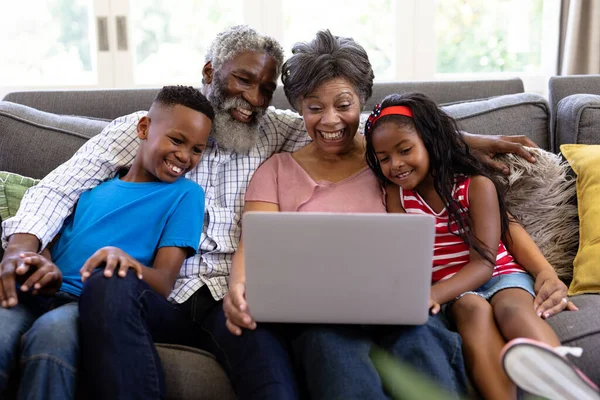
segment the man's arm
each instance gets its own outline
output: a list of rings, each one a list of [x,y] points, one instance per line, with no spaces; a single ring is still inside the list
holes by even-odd
[[[463,137],[465,141],[474,152],[475,155],[485,164],[496,170],[505,174],[509,173],[508,167],[501,162],[492,159],[496,154],[510,153],[518,155],[526,159],[530,162],[535,162],[535,157],[524,147],[538,147],[534,142],[525,136],[507,136],[485,135],[480,135],[462,132]]]
[[[16,216],[3,222],[2,227],[2,239],[3,247],[7,246],[9,237],[18,233],[26,233],[35,236],[39,241],[37,251],[46,247],[50,241],[60,230],[66,217],[71,213],[82,192],[94,187],[101,182],[114,175],[117,170],[132,163],[138,146],[136,131],[138,121],[146,113],[138,112],[117,119],[110,123],[105,129],[82,146],[72,158],[54,170],[37,185],[31,188],[26,192]]]
[[[311,140],[305,129],[304,122],[301,116],[294,112],[289,110],[275,110],[271,107],[265,117],[269,119],[268,123],[263,124],[263,128],[267,134],[276,138],[276,144],[275,153],[284,152],[294,152],[304,147],[311,142]]]

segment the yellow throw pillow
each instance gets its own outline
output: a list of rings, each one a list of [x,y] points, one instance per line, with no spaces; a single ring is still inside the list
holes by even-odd
[[[561,152],[577,175],[576,191],[577,192],[580,238],[578,251],[574,261],[573,279],[569,288],[569,295],[600,292],[600,145],[569,144],[560,146]]]

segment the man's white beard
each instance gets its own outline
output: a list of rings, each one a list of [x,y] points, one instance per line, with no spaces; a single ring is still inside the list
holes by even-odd
[[[243,123],[234,119],[231,115],[229,110],[224,110],[215,112],[215,117],[212,126],[211,136],[217,144],[219,146],[237,153],[246,153],[257,144],[260,136],[260,131],[258,121],[261,115],[256,115],[250,123]]]
[[[215,74],[211,89],[207,95],[208,100],[211,102],[215,111],[215,117],[212,126],[211,135],[213,139],[219,146],[237,153],[246,153],[257,144],[260,136],[259,122],[266,109],[255,107],[240,97],[234,97],[228,98],[225,92],[225,86],[218,74]],[[245,123],[235,120],[232,116],[230,111],[235,108],[241,108],[255,112],[254,118],[248,123]]]

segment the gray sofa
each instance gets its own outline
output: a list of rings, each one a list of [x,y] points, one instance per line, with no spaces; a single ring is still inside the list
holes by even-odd
[[[365,111],[387,94],[408,91],[421,91],[444,104],[447,111],[458,119],[463,130],[484,134],[528,135],[540,148],[555,151],[561,143],[600,143],[600,77],[580,77],[571,83],[558,78],[551,81],[551,102],[538,94],[524,93],[522,81],[518,79],[487,81],[379,83],[375,85],[374,94]],[[138,89],[132,90],[58,91],[9,93],[0,104],[0,171],[9,171],[35,178],[41,178],[72,155],[87,139],[100,132],[111,119],[135,111],[147,109],[158,89]],[[223,371],[211,355],[199,350],[184,347],[160,344],[158,349],[166,371],[168,399],[225,399],[234,398],[233,392]],[[565,344],[585,347],[584,356],[576,362],[596,383],[600,383],[600,320],[597,316],[600,309],[600,295],[583,295],[573,299],[580,309],[578,313],[563,313],[550,319],[551,324]],[[279,108],[290,108],[280,87],[273,99],[273,105]],[[595,84],[595,95],[574,94],[582,89],[582,93]],[[563,87],[578,88],[570,92]]]

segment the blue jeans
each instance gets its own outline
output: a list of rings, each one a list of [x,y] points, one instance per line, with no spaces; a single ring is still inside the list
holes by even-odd
[[[222,302],[219,301],[205,313],[202,323],[203,330],[210,335],[204,344],[210,346],[206,349],[214,354],[225,370],[239,399],[279,399],[284,400],[300,398],[299,391],[287,341],[286,325],[259,323],[254,331],[244,330],[241,336],[236,336],[230,333],[226,328]]]
[[[20,385],[18,389],[18,399],[70,399],[75,397],[77,384],[76,373],[79,353],[77,320],[78,314],[77,297],[64,292],[59,292],[53,296],[35,296],[19,293],[19,303],[16,307],[8,309],[0,308],[0,398],[7,388],[9,377],[17,371],[20,363]]]
[[[453,394],[462,394],[466,392],[467,382],[462,355],[460,335],[449,330],[438,316],[432,316],[424,326],[386,326],[318,325],[306,328],[293,340],[293,348],[307,381],[308,389],[311,399],[388,399],[378,374],[369,356],[372,346],[376,344],[386,349],[400,359],[410,364]]]
[[[202,348],[214,353],[226,371],[238,398],[286,399],[298,397],[291,363],[285,347],[275,334],[264,328],[245,333],[240,337],[232,336],[226,329],[221,302],[214,301],[205,287],[198,291],[194,297],[182,305],[172,304],[153,290],[130,271],[124,279],[117,276],[106,278],[97,270],[85,283],[80,302],[80,312],[82,371],[88,390],[88,399],[165,399],[164,373],[154,342],[188,345]]]

